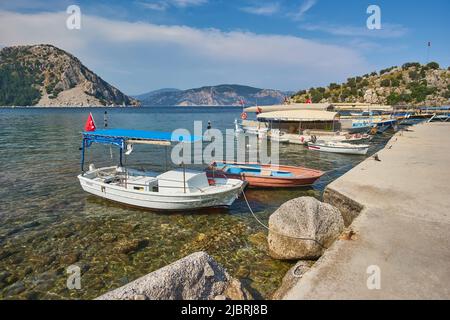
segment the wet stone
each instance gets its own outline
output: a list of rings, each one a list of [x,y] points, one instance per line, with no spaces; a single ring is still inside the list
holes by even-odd
[[[6,289],[6,296],[10,296],[17,295],[21,293],[26,290],[24,283],[22,281],[18,281],[16,282]]]
[[[37,221],[34,221],[27,223],[23,225],[22,226],[23,229],[27,229],[39,226],[40,224],[41,223]]]
[[[61,257],[60,260],[60,264],[69,266],[77,262],[80,258],[81,257],[81,253],[77,252],[73,253],[70,253]]]
[[[125,254],[129,254],[135,252],[144,248],[149,244],[149,240],[145,239],[141,239],[141,240],[136,239],[132,240],[125,239],[118,242],[116,248],[115,248],[117,252]]]
[[[0,260],[2,260],[11,256],[17,253],[17,251],[9,250],[4,250],[0,251]]]
[[[104,242],[112,242],[116,241],[118,237],[117,236],[117,235],[110,233],[106,233],[100,236],[100,240]]]

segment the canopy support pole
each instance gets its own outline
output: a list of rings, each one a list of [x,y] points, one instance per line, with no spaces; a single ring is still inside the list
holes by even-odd
[[[184,193],[186,193],[186,178],[185,180],[186,168],[184,162],[182,162],[183,170],[183,183]]]
[[[84,169],[85,153],[85,140],[83,137],[82,141],[81,154],[81,164],[80,162],[81,168],[81,173],[84,174]]]
[[[123,167],[123,150],[121,146],[120,148],[119,155],[119,159],[120,167]]]

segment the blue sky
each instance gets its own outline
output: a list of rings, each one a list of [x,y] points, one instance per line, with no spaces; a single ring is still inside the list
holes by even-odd
[[[82,62],[107,81],[129,94],[135,94],[166,87],[187,88],[225,83],[236,83],[268,88],[296,90],[343,81],[348,77],[412,61],[426,62],[427,58],[427,42],[431,40],[430,58],[447,68],[450,64],[449,18],[450,4],[448,0],[413,1],[401,0],[370,1],[356,0],[269,0],[265,1],[247,0],[236,1],[214,0],[175,0],[87,1],[26,0],[6,1],[0,0],[0,46],[24,44],[51,43],[76,55]],[[72,3],[81,7],[81,30],[69,30],[65,27],[66,9]],[[367,7],[372,4],[378,5],[381,10],[381,30],[366,29]]]

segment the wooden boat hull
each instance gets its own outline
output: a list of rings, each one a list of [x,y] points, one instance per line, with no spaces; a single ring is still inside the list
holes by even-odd
[[[231,163],[225,162],[224,164],[231,166],[258,166],[265,170],[272,170],[289,172],[293,175],[288,177],[274,176],[265,176],[249,173],[248,172],[234,173],[215,168],[213,163],[208,169],[207,172],[208,177],[224,176],[230,179],[238,179],[247,182],[249,187],[258,188],[290,188],[306,186],[310,186],[325,173],[321,171],[307,168],[290,166],[282,166],[260,165],[253,163]]]

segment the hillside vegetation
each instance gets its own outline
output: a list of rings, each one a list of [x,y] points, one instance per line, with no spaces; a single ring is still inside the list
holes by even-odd
[[[309,99],[314,103],[324,102],[337,103],[341,102],[356,103],[356,102],[378,104],[422,106],[424,105],[433,106],[450,105],[450,67],[446,70],[441,68],[436,62],[432,62],[422,66],[420,63],[406,63],[400,67],[395,66],[373,73],[347,79],[347,82],[342,84],[332,83],[326,87],[322,87],[312,88],[308,90],[301,90],[291,97],[292,102],[304,102]]]

